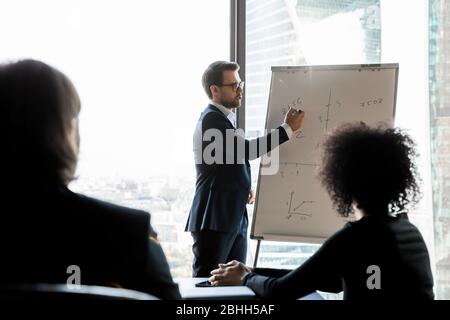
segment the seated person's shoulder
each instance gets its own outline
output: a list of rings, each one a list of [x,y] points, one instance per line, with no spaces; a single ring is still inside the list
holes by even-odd
[[[97,218],[117,219],[121,219],[135,221],[142,223],[143,221],[150,220],[150,214],[142,210],[135,209],[119,205],[106,201],[94,198],[81,194],[70,191],[66,195],[68,204],[75,210],[76,210],[81,214],[88,214],[92,218],[99,217]]]

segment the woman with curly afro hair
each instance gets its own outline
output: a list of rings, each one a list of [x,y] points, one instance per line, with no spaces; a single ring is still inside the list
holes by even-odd
[[[343,125],[335,130],[324,142],[322,146],[323,154],[319,174],[322,184],[328,192],[338,213],[345,217],[355,213],[355,221],[348,223],[325,242],[316,253],[295,270],[281,270],[257,268],[253,269],[237,261],[232,261],[213,271],[210,280],[213,285],[243,284],[251,288],[259,297],[283,300],[300,298],[317,290],[336,293],[344,291],[344,299],[434,299],[433,282],[428,251],[421,235],[417,228],[409,222],[407,215],[408,205],[417,203],[420,197],[420,193],[416,166],[414,162],[417,155],[414,142],[407,134],[398,129],[368,126],[363,123]]]

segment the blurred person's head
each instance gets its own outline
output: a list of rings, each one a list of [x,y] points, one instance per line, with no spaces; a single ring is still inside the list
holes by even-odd
[[[70,80],[61,72],[43,62],[32,60],[22,60],[17,62],[0,64],[0,139],[2,139],[2,150],[0,159],[2,184],[7,183],[44,184],[55,184],[66,185],[73,179],[77,161],[79,143],[78,124],[78,117],[80,110],[80,100],[75,88]]]
[[[414,162],[417,155],[414,142],[407,134],[398,129],[380,127],[370,127],[362,123],[344,125],[338,128],[327,138],[323,144],[322,162],[320,170],[320,177],[324,186],[327,190],[339,214],[346,216],[354,212],[354,205],[365,215],[386,215],[406,212],[406,206],[411,202],[416,203],[420,196],[416,166]]]
[[[230,109],[240,107],[241,105],[244,84],[241,80],[238,73],[240,67],[236,62],[216,61],[209,65],[207,69],[204,72],[202,79],[202,84],[204,89],[210,100],[218,103]]]

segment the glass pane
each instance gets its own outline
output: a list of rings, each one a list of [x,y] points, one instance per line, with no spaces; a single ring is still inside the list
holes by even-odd
[[[338,1],[334,0],[310,1],[261,0],[255,1],[248,0],[246,4],[246,106],[246,135],[250,138],[262,135],[264,129],[271,73],[271,66],[313,65],[324,64],[380,63],[381,40],[379,0],[356,0]],[[315,245],[304,245],[262,241],[258,266],[286,268],[296,268],[319,247]],[[252,180],[255,187],[257,182],[259,161],[252,161]],[[253,213],[253,208],[249,208],[248,212]],[[254,246],[250,253],[255,252]],[[254,241],[249,244],[254,245]]]
[[[69,187],[73,190],[116,203],[151,212],[153,225],[158,233],[172,270],[174,277],[191,276],[191,234],[183,232],[195,185],[195,174],[192,150],[192,136],[198,116],[209,102],[201,87],[201,75],[211,61],[229,59],[229,0],[163,1],[131,0],[108,0],[88,1],[70,0],[16,1],[2,1],[0,13],[0,60],[28,57],[42,60],[60,69],[72,79],[81,96],[82,108],[80,117],[81,149],[77,180]]]

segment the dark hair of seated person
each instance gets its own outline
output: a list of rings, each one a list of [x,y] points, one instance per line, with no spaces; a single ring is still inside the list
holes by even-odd
[[[321,181],[329,193],[338,213],[345,217],[354,212],[353,203],[367,215],[380,216],[405,212],[409,203],[417,203],[421,195],[418,183],[417,169],[414,161],[417,156],[414,141],[407,135],[397,128],[370,127],[362,123],[343,125],[333,132],[325,141],[322,146],[323,150],[322,163],[320,174]]]
[[[0,238],[0,249],[2,256],[0,267],[0,284],[65,283],[121,287],[146,292],[161,298],[178,299],[180,295],[177,285],[173,282],[165,256],[150,223],[150,215],[146,212],[116,205],[72,192],[67,186],[74,177],[79,150],[78,117],[80,110],[80,99],[74,86],[65,74],[42,62],[29,59],[0,64],[0,135],[2,143],[2,154],[0,158],[1,211]],[[71,270],[80,270],[78,274],[71,274]]]
[[[340,126],[326,138],[322,146],[322,161],[319,171],[321,181],[331,197],[334,206],[341,216],[348,217],[354,212],[361,218],[347,223],[344,227],[328,238],[314,254],[295,270],[285,270],[262,268],[256,268],[251,272],[239,269],[243,273],[242,283],[248,286],[261,298],[276,299],[294,299],[302,297],[317,290],[336,293],[344,291],[344,299],[388,300],[393,299],[434,299],[433,280],[428,251],[420,232],[408,219],[407,212],[409,205],[418,202],[420,193],[415,159],[417,155],[413,140],[399,128],[371,127],[361,123],[353,123]]]

